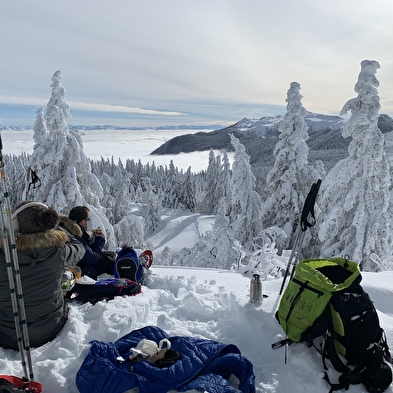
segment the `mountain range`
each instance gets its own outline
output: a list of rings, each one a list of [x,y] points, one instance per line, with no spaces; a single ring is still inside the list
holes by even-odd
[[[191,134],[186,134],[172,138],[151,153],[153,155],[175,154],[209,150],[211,149],[230,152],[235,150],[230,141],[230,134],[234,135],[245,147],[247,153],[250,157],[250,163],[253,167],[267,173],[274,163],[273,150],[279,138],[278,126],[283,116],[275,117],[263,117],[259,119],[249,119],[245,118],[228,127],[210,132],[199,132]],[[304,119],[308,126],[309,138],[306,142],[309,148],[309,162],[312,163],[319,159],[324,163],[326,171],[330,170],[337,161],[348,156],[348,148],[351,138],[343,138],[341,130],[346,121],[343,117],[319,114],[309,112]],[[381,114],[377,123],[382,133],[393,131],[393,119],[385,114]]]
[[[150,127],[127,127],[108,125],[96,125],[92,126],[74,125],[68,125],[68,129],[84,131],[99,130],[204,130],[208,129],[211,130],[215,130],[221,128],[220,126],[216,125],[181,125],[177,126],[173,125],[160,126]],[[9,126],[5,126],[0,124],[0,131],[5,130],[13,130],[17,131],[32,130],[33,126],[29,125]]]

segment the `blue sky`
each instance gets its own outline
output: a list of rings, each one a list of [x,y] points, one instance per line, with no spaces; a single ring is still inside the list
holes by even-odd
[[[75,125],[96,125],[147,126],[193,124],[219,124],[225,126],[244,118],[284,114],[286,94],[291,82],[300,82],[304,106],[309,111],[326,114],[338,114],[346,101],[356,96],[354,89],[362,60],[377,60],[381,67],[376,74],[380,84],[381,113],[393,114],[393,1],[377,0],[371,3],[348,0],[317,1],[313,0],[161,0],[71,0],[56,2],[49,0],[0,0],[0,34],[2,38],[0,70],[0,125],[34,124],[37,109],[46,106],[50,96],[51,77],[56,70],[60,70],[72,116],[69,123]]]

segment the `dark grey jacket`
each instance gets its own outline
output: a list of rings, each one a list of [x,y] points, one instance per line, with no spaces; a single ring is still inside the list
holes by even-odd
[[[68,309],[61,288],[62,273],[68,268],[74,265],[83,257],[85,250],[82,244],[65,230],[59,228],[38,233],[17,235],[16,245],[20,270],[30,342],[31,347],[38,347],[54,339],[66,322]],[[0,239],[0,344],[3,348],[18,349],[16,337],[10,292],[4,252],[3,239]]]

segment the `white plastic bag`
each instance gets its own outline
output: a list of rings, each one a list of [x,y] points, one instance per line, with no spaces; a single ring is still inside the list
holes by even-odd
[[[136,349],[137,349],[146,354],[150,357],[154,355],[158,352],[158,347],[157,343],[151,340],[145,339],[143,339],[137,344]]]
[[[138,360],[138,355],[142,359],[147,361],[153,363],[157,360],[163,358],[166,351],[171,348],[171,342],[165,338],[160,341],[158,345],[155,341],[144,339],[138,342],[137,346],[135,348],[131,348],[131,354],[129,357],[130,360]]]

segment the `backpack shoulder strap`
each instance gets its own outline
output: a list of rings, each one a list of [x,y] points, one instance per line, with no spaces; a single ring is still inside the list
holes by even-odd
[[[382,331],[382,337],[380,342],[379,343],[383,353],[383,356],[387,362],[393,364],[393,358],[390,352],[386,338],[385,330],[381,329]]]
[[[350,384],[358,384],[362,383],[363,377],[362,371],[364,370],[364,366],[355,367],[353,370],[346,365],[340,357],[335,347],[333,333],[334,332],[332,316],[330,306],[330,302],[327,307],[328,309],[328,328],[321,353],[322,353],[322,359],[325,371],[328,369],[326,362],[326,358],[328,358],[335,369],[342,374],[339,377],[339,383],[331,383],[328,376],[327,372],[324,373],[324,379],[327,381],[331,388],[330,393],[334,391],[343,389],[348,390]]]
[[[325,370],[327,369],[326,362],[326,358],[329,359],[333,366],[338,372],[344,373],[352,371],[346,366],[338,354],[334,344],[334,339],[332,334],[332,330],[329,329],[326,334],[326,338],[325,338],[322,351],[322,357]]]

